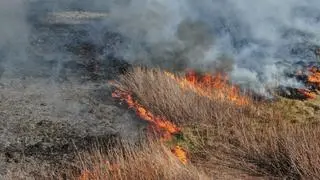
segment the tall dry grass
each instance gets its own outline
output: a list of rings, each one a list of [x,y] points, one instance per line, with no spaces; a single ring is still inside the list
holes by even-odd
[[[158,141],[154,139],[134,144],[117,140],[106,146],[99,144],[93,147],[91,151],[83,152],[77,152],[77,158],[72,162],[65,164],[63,167],[52,169],[49,165],[46,170],[42,163],[35,163],[31,169],[32,171],[28,171],[28,167],[24,166],[15,168],[2,178],[10,180],[94,180],[152,180],[156,179],[163,180],[170,180],[174,179],[179,180],[209,180],[210,179],[204,172],[190,164],[186,165],[182,164],[171,152],[168,148]],[[37,173],[32,170],[39,168]]]
[[[188,165],[183,165],[165,146],[158,142],[152,142],[150,141],[139,146],[134,146],[127,144],[122,144],[114,148],[110,149],[106,152],[97,150],[86,154],[81,154],[81,166],[82,172],[79,180],[104,180],[108,179],[121,180],[133,180],[131,179],[144,180],[159,179],[168,180],[175,179],[179,180],[192,179],[196,180],[200,179],[203,180],[210,178],[190,164]]]
[[[281,109],[273,109],[271,105],[266,103],[254,103],[244,106],[235,105],[230,102],[215,100],[211,100],[186,89],[181,89],[176,82],[159,69],[153,69],[149,70],[140,68],[136,68],[126,75],[121,77],[118,83],[120,88],[133,92],[137,100],[146,107],[156,114],[164,116],[179,126],[183,128],[183,135],[190,153],[191,160],[195,166],[205,169],[208,174],[213,175],[222,169],[232,172],[236,171],[253,176],[266,178],[295,179],[314,179],[320,177],[320,141],[317,140],[320,129],[319,124],[290,124],[283,118]]]
[[[82,180],[127,179],[145,180],[150,179],[283,179],[320,179],[320,142],[318,138],[320,131],[320,125],[316,123],[310,124],[291,124],[285,118],[281,109],[274,109],[272,104],[252,101],[249,105],[239,106],[227,101],[209,99],[180,87],[174,79],[170,78],[162,71],[158,69],[149,69],[135,68],[130,72],[120,77],[116,84],[118,88],[132,92],[136,100],[155,114],[163,116],[182,128],[182,136],[175,140],[188,151],[189,164],[184,165],[162,144],[156,141],[149,141],[133,146],[129,144],[121,143],[109,148],[94,149],[90,152],[80,154],[75,166],[71,168],[81,171],[72,171],[62,176],[56,176],[51,179],[78,179]]]

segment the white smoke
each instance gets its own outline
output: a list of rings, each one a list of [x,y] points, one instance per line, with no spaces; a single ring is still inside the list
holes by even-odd
[[[4,67],[6,63],[7,64],[11,64],[12,62],[23,61],[27,61],[27,53],[29,28],[26,22],[26,12],[25,5],[23,0],[5,0],[0,2],[0,78],[5,68],[8,70],[9,66]],[[12,61],[8,61],[9,58]],[[10,66],[12,69],[14,66]]]
[[[144,42],[150,48],[156,47],[158,51],[145,52],[140,43],[137,49],[128,49],[134,60],[146,58],[152,65],[159,62],[153,60],[152,56],[163,57],[163,61],[168,61],[166,55],[168,49],[181,52],[182,58],[174,56],[170,60],[176,65],[175,61],[185,61],[188,66],[195,66],[195,68],[210,67],[223,53],[234,59],[234,69],[231,73],[232,78],[235,82],[248,85],[260,92],[265,91],[266,84],[279,84],[293,86],[302,86],[298,83],[282,75],[283,67],[275,63],[285,61],[293,62],[300,61],[311,61],[316,59],[311,48],[320,45],[319,29],[320,25],[320,1],[312,0],[307,1],[289,0],[278,1],[274,0],[261,1],[249,0],[204,0],[200,1],[184,0],[173,1],[165,0],[134,0],[123,6],[112,8],[110,22],[115,24],[114,28],[132,39],[136,43]],[[197,30],[205,35],[211,42],[210,46],[204,46],[196,44],[191,48],[184,48],[189,45],[177,37],[177,30],[186,19],[196,23],[200,22],[209,28],[209,32],[186,26],[186,31],[190,31],[188,35],[193,36]],[[299,52],[294,54],[294,50]],[[135,57],[138,53],[140,56]]]
[[[125,38],[124,45],[116,49],[116,55],[121,57],[133,63],[140,63],[171,68],[178,68],[193,67],[207,70],[224,61],[221,56],[227,55],[232,61],[233,70],[229,73],[235,82],[255,89],[260,92],[265,90],[266,85],[279,83],[294,86],[300,85],[282,75],[284,67],[277,62],[282,62],[313,61],[316,57],[311,49],[320,45],[320,37],[319,33],[320,23],[320,1],[314,0],[301,1],[297,0],[267,0],[263,1],[249,0],[203,0],[199,1],[189,0],[119,0],[115,1],[109,0],[78,1],[74,0],[58,1],[38,0],[38,5],[44,4],[46,10],[54,12],[69,10],[96,11],[108,13],[108,17],[98,26],[105,27],[111,31],[119,33]],[[0,24],[0,46],[10,41],[13,46],[22,47],[25,43],[28,32],[28,25],[24,19],[25,7],[21,0],[6,0],[0,2]],[[98,27],[94,27],[90,36],[95,37]],[[91,38],[97,43],[100,38]],[[32,9],[37,12],[37,7]]]

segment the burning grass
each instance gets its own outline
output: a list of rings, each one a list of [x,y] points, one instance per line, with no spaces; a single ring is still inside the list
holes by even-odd
[[[205,174],[189,164],[190,165],[184,165],[164,146],[157,142],[149,142],[141,144],[138,146],[134,146],[127,144],[122,144],[119,148],[110,149],[106,152],[102,152],[98,150],[88,154],[81,155],[82,163],[82,173],[79,179],[84,180],[92,179],[97,180],[113,179],[126,180],[137,179],[141,180],[156,179],[165,179],[169,180],[174,179],[210,179]]]
[[[229,84],[226,78],[220,75],[209,76],[207,75],[189,74],[181,76],[155,69],[134,68],[131,72],[121,76],[117,82],[112,82],[116,89],[112,96],[124,103],[137,114],[140,119],[150,123],[148,134],[151,141],[135,144],[119,143],[112,147],[100,147],[86,153],[80,153],[79,159],[73,167],[80,171],[74,171],[64,176],[73,179],[87,180],[118,179],[317,179],[320,175],[320,142],[318,138],[320,127],[318,121],[300,121],[304,123],[292,123],[293,115],[302,114],[300,106],[313,108],[316,113],[318,98],[308,101],[295,101],[282,99],[277,102],[268,103],[262,102],[256,102],[241,92],[236,86]],[[301,116],[300,119],[307,119],[307,116]],[[294,111],[295,107],[301,111]]]
[[[148,70],[137,68],[126,76],[122,76],[117,84],[118,88],[132,93],[134,98],[150,111],[166,119],[181,129],[183,138],[181,138],[179,143],[185,147],[190,155],[190,162],[197,167],[205,170],[208,175],[215,175],[216,172],[222,169],[228,172],[237,172],[251,176],[266,178],[271,178],[306,179],[315,178],[320,176],[320,144],[317,140],[317,135],[320,131],[320,126],[317,124],[292,124],[285,120],[286,117],[279,107],[273,108],[272,104],[262,103],[258,103],[247,100],[243,103],[238,103],[232,99],[228,95],[221,98],[219,93],[219,89],[211,92],[206,91],[205,96],[202,91],[194,90],[194,82],[190,87],[182,86],[176,81],[181,79],[177,76],[172,75],[168,77],[168,74],[157,69]],[[241,96],[237,91],[237,97],[241,99],[246,99]],[[227,91],[226,94],[232,94]]]
[[[208,74],[210,73],[204,74],[197,74],[194,70],[189,70],[184,77],[179,77],[169,72],[165,72],[166,75],[173,79],[177,81],[181,88],[187,90],[192,91],[197,94],[201,96],[206,97],[212,100],[216,100],[229,101],[238,105],[245,105],[249,103],[249,98],[240,94],[240,89],[236,86],[228,83],[228,76],[222,73],[217,73],[214,75]]]
[[[179,180],[192,179],[196,180],[199,179],[205,180],[210,179],[204,172],[190,164],[184,164],[176,158],[176,156],[165,146],[160,142],[151,139],[149,140],[145,140],[135,144],[130,143],[119,140],[116,140],[104,146],[100,144],[94,147],[90,151],[84,152],[78,152],[78,155],[74,163],[69,162],[64,168],[58,169],[45,169],[44,164],[34,164],[35,168],[39,168],[41,174],[32,172],[29,175],[26,171],[27,166],[22,169],[15,169],[7,174],[4,178],[9,180],[26,179],[30,179],[63,180],[67,179],[82,180],[130,180],[134,179],[141,180],[159,179],[168,180],[175,179]]]
[[[136,113],[140,118],[145,120],[151,123],[155,128],[149,130],[157,130],[156,135],[160,135],[160,139],[162,142],[166,141],[170,141],[175,135],[176,134],[180,133],[181,129],[179,128],[174,124],[165,118],[160,116],[156,116],[150,111],[145,108],[140,104],[138,102],[134,101],[132,96],[130,92],[123,91],[119,90],[117,90],[111,95],[114,97],[126,102],[128,104],[129,108],[133,108],[136,112]],[[179,146],[175,146],[172,150],[173,154],[175,154],[182,163],[185,164],[187,163],[186,153],[183,149],[183,148]],[[152,131],[148,133],[150,133],[154,134]]]

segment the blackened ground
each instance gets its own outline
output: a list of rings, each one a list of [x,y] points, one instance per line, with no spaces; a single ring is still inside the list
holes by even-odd
[[[116,137],[121,137],[126,140],[134,142],[144,131],[145,124],[137,119],[134,113],[121,106],[111,98],[111,88],[106,84],[90,82],[79,84],[76,80],[57,84],[47,79],[43,78],[7,79],[3,77],[1,81],[0,92],[0,173],[5,173],[8,166],[18,165],[26,160],[41,161],[58,164],[64,162],[71,162],[77,152],[89,149],[98,142],[107,142]]]
[[[300,92],[298,88],[288,87],[281,86],[279,87],[275,90],[277,94],[283,97],[290,99],[302,100],[306,100],[310,98]]]
[[[106,55],[105,51],[112,52],[112,48],[116,48],[121,38],[115,33],[104,31],[101,35],[105,43],[99,43],[90,38],[91,24],[40,24],[34,23],[31,27],[27,55],[27,60],[21,61],[11,61],[6,53],[6,47],[2,47],[0,67],[0,179],[8,172],[14,172],[22,168],[26,175],[33,177],[40,173],[42,167],[56,169],[72,162],[78,152],[84,151],[111,141],[120,137],[130,142],[135,142],[144,132],[146,124],[138,119],[133,112],[122,106],[111,97],[112,89],[106,82],[115,78],[120,74],[126,72],[131,65],[120,59],[115,57],[110,53]]]

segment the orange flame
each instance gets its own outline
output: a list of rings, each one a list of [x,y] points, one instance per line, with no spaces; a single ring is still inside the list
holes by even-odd
[[[304,82],[308,85],[311,85],[314,89],[314,87],[318,90],[320,90],[320,70],[318,67],[314,66],[311,66],[313,67],[307,69],[307,72],[304,72],[300,70],[296,72],[297,77],[298,75],[307,76],[306,82]],[[298,89],[298,92],[303,95],[308,99],[313,99],[317,98],[318,94],[318,92],[314,90],[310,90],[309,88],[306,88],[302,89]]]
[[[151,112],[149,111],[140,104],[134,101],[132,97],[131,93],[122,91],[120,90],[116,90],[116,91],[112,93],[112,97],[117,98],[118,98],[124,101],[128,104],[129,108],[133,108],[136,112],[138,116],[142,119],[143,119],[152,123],[159,128],[164,130],[171,134],[175,134],[180,132],[180,128],[179,128],[164,117],[156,116]]]
[[[173,150],[172,148],[172,152],[177,158],[178,156],[178,158],[183,164],[187,164],[187,156],[186,151],[183,150],[181,146],[176,146]]]
[[[241,95],[239,88],[235,86],[228,83],[228,77],[221,73],[214,75],[208,74],[200,75],[193,71],[187,71],[185,78],[178,77],[171,73],[165,72],[167,76],[177,81],[180,86],[184,89],[188,89],[202,96],[212,99],[220,99],[230,101],[236,104],[240,105],[244,105],[249,103],[249,99]],[[142,119],[143,119],[154,124],[157,129],[162,129],[161,134],[161,140],[166,141],[170,140],[174,134],[180,133],[181,129],[164,117],[154,115],[153,113],[134,100],[131,93],[121,90],[117,90],[112,93],[112,97],[117,98],[127,103],[129,107],[135,110],[137,115]],[[187,164],[187,156],[185,151],[181,146],[177,146],[172,149],[172,151],[175,155],[183,164]]]
[[[314,99],[318,96],[317,95],[316,93],[311,91],[307,89],[298,89],[298,92],[305,96],[307,99]]]
[[[107,174],[105,174],[105,172],[106,170],[110,172],[119,172],[120,170],[120,165],[118,164],[112,164],[108,161],[104,161],[102,165],[99,166],[99,165],[95,167],[91,170],[86,169],[82,171],[80,176],[79,179],[80,180],[86,180],[97,179],[101,179],[101,175],[104,175],[107,176],[103,178],[108,179]],[[115,173],[114,173],[112,174],[117,174]]]
[[[137,114],[140,118],[152,123],[159,129],[161,129],[165,131],[161,131],[161,140],[164,141],[169,141],[175,133],[176,134],[178,133],[182,130],[179,128],[174,124],[165,118],[160,116],[156,116],[151,112],[149,111],[140,104],[134,101],[132,97],[131,93],[119,90],[116,90],[113,94],[112,92],[112,97],[117,98],[118,98],[124,101],[128,104],[129,108],[133,108],[136,112]],[[183,164],[187,164],[186,152],[179,146],[178,146],[171,150],[176,156]]]
[[[317,88],[320,88],[320,71],[317,67],[313,66],[315,67],[311,67],[309,70],[310,74],[308,77],[308,81],[309,83],[313,83],[313,84],[317,85]]]
[[[83,170],[81,173],[80,178],[79,176],[79,180],[89,180],[91,176],[91,172],[88,170]]]
[[[218,99],[232,102],[238,105],[244,105],[249,104],[249,99],[246,97],[241,95],[240,90],[237,86],[229,84],[227,75],[220,73],[215,74],[217,75],[206,74],[202,75],[198,74],[195,71],[189,70],[183,78],[175,76],[175,75],[166,71],[166,75],[178,82],[181,88],[191,90],[199,95],[206,97],[210,99]]]

